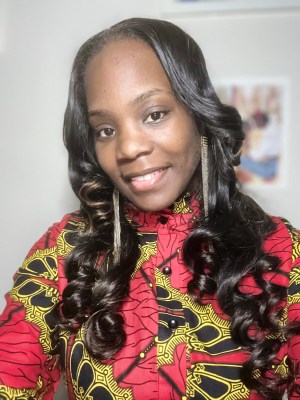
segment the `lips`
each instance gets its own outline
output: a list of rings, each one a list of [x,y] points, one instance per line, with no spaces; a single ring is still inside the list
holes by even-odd
[[[150,172],[146,171],[144,172],[148,172],[143,175],[139,175],[128,177],[126,179],[132,187],[135,190],[140,191],[152,189],[162,178],[165,174],[167,170],[167,168],[162,168]]]

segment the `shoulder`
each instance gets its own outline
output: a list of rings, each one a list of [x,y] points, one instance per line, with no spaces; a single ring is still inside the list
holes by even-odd
[[[83,230],[85,225],[84,220],[81,215],[79,211],[77,211],[65,215],[60,221],[54,223],[47,231],[49,240],[57,239],[62,233],[77,234]]]
[[[292,253],[291,255],[293,264],[297,259],[299,262],[300,252],[300,230],[292,226],[288,220],[281,218],[282,223],[283,223],[285,228],[288,232],[290,238],[292,249]]]
[[[19,286],[22,287],[26,284],[30,289],[33,282],[40,287],[46,287],[51,286],[53,290],[62,290],[66,284],[64,274],[64,263],[66,257],[74,247],[78,241],[78,237],[85,226],[84,221],[79,212],[75,212],[66,215],[59,221],[52,224],[41,238],[36,241],[27,254],[22,265],[14,276],[15,280],[15,284],[14,289],[17,294],[14,299],[19,301]],[[31,293],[28,288],[28,293]]]
[[[291,225],[289,221],[283,218],[279,217],[271,217],[277,228],[267,236],[266,240],[266,244],[270,247],[276,246],[280,248],[284,251],[290,249],[292,252],[297,249],[299,250],[299,241],[300,231]],[[294,254],[295,257],[299,256],[299,251]]]
[[[36,242],[32,247],[27,255],[27,258],[34,253],[39,250],[43,250],[48,249],[55,247],[66,247],[66,245],[72,246],[75,245],[78,234],[84,229],[85,225],[84,220],[81,216],[79,210],[65,215],[61,220],[54,223],[50,226],[42,237],[36,241]]]
[[[299,230],[293,227],[288,220],[278,217],[271,217],[276,226],[275,230],[268,235],[265,240],[264,245],[264,249],[267,253],[278,257],[281,261],[282,270],[284,270],[289,273],[294,266],[299,264],[300,250],[300,243],[299,245],[300,234]]]

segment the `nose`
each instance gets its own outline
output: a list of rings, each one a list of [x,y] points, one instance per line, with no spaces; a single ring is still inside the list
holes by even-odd
[[[141,156],[147,155],[152,153],[154,145],[151,139],[147,133],[143,131],[142,127],[138,126],[131,126],[126,127],[119,131],[117,139],[117,157],[118,161],[134,160]]]

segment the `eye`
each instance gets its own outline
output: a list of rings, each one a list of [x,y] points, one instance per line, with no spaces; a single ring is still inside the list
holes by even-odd
[[[96,138],[106,138],[113,137],[115,134],[115,129],[108,127],[104,127],[106,128],[96,129],[95,130],[95,134]]]
[[[145,120],[146,123],[155,123],[159,122],[167,115],[167,111],[155,111],[151,113],[150,113]]]

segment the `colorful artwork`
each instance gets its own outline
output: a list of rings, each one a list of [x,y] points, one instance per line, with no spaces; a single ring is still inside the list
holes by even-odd
[[[245,81],[238,83],[221,83],[216,85],[217,92],[222,102],[228,104],[232,105],[238,109],[243,121],[243,129],[246,135],[242,149],[241,164],[236,170],[239,181],[243,184],[278,184],[282,178],[284,153],[286,118],[285,105],[286,87],[283,83],[277,82],[251,82]]]
[[[246,12],[250,10],[270,10],[291,8],[292,9],[299,8],[299,0],[278,0],[274,1],[266,0],[216,0],[164,0],[159,3],[163,14],[197,13],[224,12]]]

